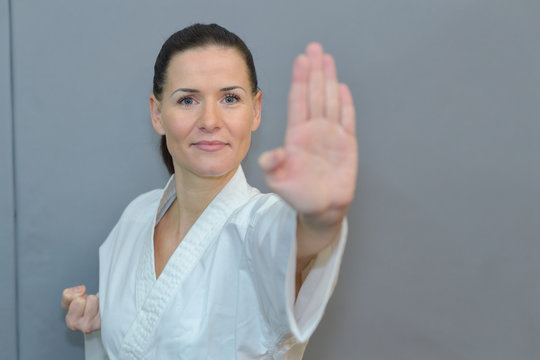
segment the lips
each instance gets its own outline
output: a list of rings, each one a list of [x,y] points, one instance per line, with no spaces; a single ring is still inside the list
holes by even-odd
[[[222,149],[227,146],[228,146],[228,143],[222,141],[216,140],[202,140],[204,141],[200,141],[190,144],[200,150],[210,152],[218,151]]]

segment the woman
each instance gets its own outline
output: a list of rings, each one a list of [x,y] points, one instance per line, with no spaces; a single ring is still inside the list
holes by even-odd
[[[295,59],[289,98],[288,123],[284,146],[261,155],[259,162],[269,188],[276,194],[261,194],[247,184],[240,164],[249,149],[252,133],[260,125],[262,92],[258,89],[255,69],[251,54],[241,39],[220,26],[196,24],[173,34],[164,44],[156,60],[153,93],[150,97],[150,109],[153,127],[162,137],[162,156],[172,176],[165,188],[141,195],[128,206],[100,250],[100,273],[99,296],[85,294],[84,286],[65,289],[61,305],[67,310],[66,323],[69,328],[92,334],[110,359],[300,359],[310,336],[319,322],[336,280],[346,237],[345,213],[353,197],[356,177],[357,153],[354,107],[347,85],[338,84],[333,59],[316,43],[308,44],[306,54]]]

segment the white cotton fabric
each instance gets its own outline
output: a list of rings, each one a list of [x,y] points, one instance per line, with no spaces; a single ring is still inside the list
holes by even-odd
[[[346,237],[347,227],[344,220],[339,240],[318,255],[301,289],[295,305],[296,231],[297,213],[275,194],[263,194],[248,185],[241,167],[229,182],[204,211],[174,252],[157,280],[154,267],[153,236],[154,228],[176,197],[174,175],[163,190],[155,190],[139,196],[129,205],[100,249],[100,276],[99,280],[100,312],[102,323],[101,340],[89,337],[86,352],[87,359],[255,359],[301,359],[307,342],[320,320],[336,282]]]

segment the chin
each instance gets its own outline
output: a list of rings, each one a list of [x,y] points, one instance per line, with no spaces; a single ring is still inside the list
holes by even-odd
[[[230,173],[235,171],[238,168],[239,164],[235,164],[230,166],[226,166],[225,164],[216,164],[215,166],[209,165],[211,166],[193,167],[190,168],[182,167],[181,168],[185,169],[194,174],[200,177],[207,178],[217,178],[225,176]]]

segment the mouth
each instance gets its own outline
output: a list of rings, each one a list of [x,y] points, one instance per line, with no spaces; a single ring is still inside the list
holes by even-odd
[[[191,144],[191,146],[193,146],[198,149],[203,151],[210,152],[218,151],[229,145],[228,143],[222,141],[216,140],[203,140]]]

